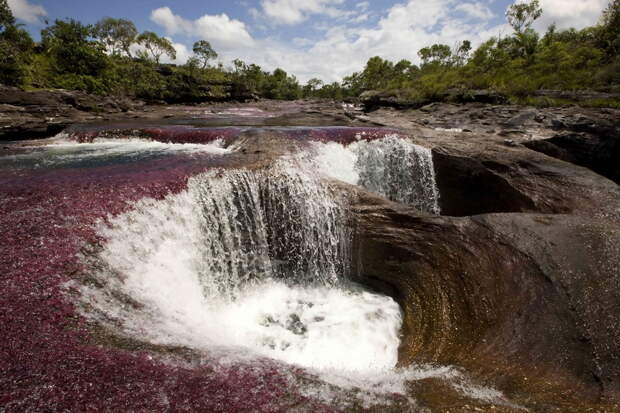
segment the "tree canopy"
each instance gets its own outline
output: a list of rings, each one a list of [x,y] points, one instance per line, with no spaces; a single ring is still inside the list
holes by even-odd
[[[193,44],[193,54],[185,64],[163,64],[163,56],[176,60],[176,49],[170,40],[148,31],[140,34],[132,21],[106,17],[92,26],[72,19],[54,21],[42,30],[40,43],[35,44],[29,34],[17,24],[6,0],[0,0],[0,83],[26,88],[54,88],[77,89],[100,94],[115,94],[159,101],[199,101],[234,96],[254,96],[276,99],[296,99],[303,97],[340,99],[360,96],[363,92],[374,91],[396,94],[413,102],[422,103],[444,98],[456,92],[466,96],[471,90],[486,89],[501,93],[518,102],[527,101],[540,89],[593,89],[620,93],[620,0],[611,0],[596,25],[579,30],[573,29],[560,30],[553,24],[542,34],[534,30],[534,23],[542,14],[539,0],[517,2],[507,9],[506,19],[515,32],[501,37],[493,37],[477,45],[464,38],[454,44],[433,44],[416,51],[402,51],[419,58],[418,62],[402,59],[394,62],[379,56],[372,56],[361,70],[344,77],[341,82],[325,82],[315,77],[303,84],[280,67],[270,72],[255,64],[236,59],[226,68],[207,38]]]
[[[15,19],[13,15],[11,10],[8,5],[7,0],[0,0],[0,31],[4,30],[8,27],[15,25]]]
[[[159,64],[162,56],[167,55],[171,60],[176,60],[176,50],[172,44],[168,39],[160,37],[155,33],[150,31],[146,31],[137,36],[136,40],[137,44],[144,47],[143,57],[147,59],[152,59],[155,63]]]
[[[99,21],[94,27],[93,33],[96,38],[100,39],[107,49],[112,55],[119,55],[123,53],[130,57],[132,56],[131,47],[136,41],[136,37],[138,36],[138,32],[133,22],[125,19],[118,19],[107,17]]]
[[[213,49],[208,41],[204,40],[201,40],[194,43],[193,47],[193,51],[196,57],[201,64],[203,69],[207,67],[210,61],[215,59],[219,56]]]
[[[531,0],[530,2],[520,3],[515,3],[508,8],[506,15],[508,22],[515,31],[517,33],[521,33],[525,30],[530,28],[533,23],[542,15],[543,11],[538,0]]]

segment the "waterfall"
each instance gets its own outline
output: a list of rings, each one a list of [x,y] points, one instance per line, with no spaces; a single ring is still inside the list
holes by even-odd
[[[317,282],[326,285],[333,285],[347,275],[350,258],[350,231],[343,201],[338,199],[332,189],[321,181],[318,175],[306,171],[312,166],[302,163],[278,162],[261,181],[262,206],[267,224],[269,239],[270,253],[278,267],[279,275],[294,274],[299,279],[307,283]]]
[[[89,267],[94,269],[81,287],[85,315],[119,334],[161,345],[182,345],[197,349],[234,348],[312,368],[374,371],[393,368],[396,364],[401,320],[400,308],[391,298],[364,291],[346,280],[351,239],[345,206],[334,190],[313,171],[312,166],[300,158],[277,162],[266,170],[214,170],[191,178],[186,191],[160,200],[147,199],[137,202],[131,211],[100,225],[99,232],[104,240],[100,248],[84,253]]]
[[[396,369],[402,321],[401,309],[392,298],[366,291],[347,280],[352,236],[345,197],[324,176],[340,179],[430,212],[439,212],[430,152],[407,141],[391,137],[375,141],[359,141],[346,146],[335,143],[322,144],[316,155],[301,154],[274,162],[269,167],[256,169],[215,169],[190,178],[186,190],[160,199],[143,199],[134,203],[130,211],[98,223],[99,244],[84,246],[82,258],[88,271],[79,284],[82,314],[111,333],[132,340],[164,346],[183,346],[199,351],[210,362],[250,364],[263,357],[305,368],[310,375],[300,377],[299,388],[306,396],[337,403],[355,399],[365,406],[389,402],[394,394],[407,395],[410,390],[408,382],[433,377],[447,380],[452,387],[461,392],[476,391],[484,397],[500,397],[484,388],[471,387],[454,369],[427,366]]]
[[[316,176],[308,173],[297,164],[281,161],[266,171],[217,171],[194,178],[190,184],[190,190],[194,195],[200,213],[201,261],[200,273],[208,296],[219,294],[232,294],[241,286],[251,281],[278,278],[305,284],[334,285],[346,275],[349,259],[349,238],[344,207],[338,203],[328,186],[320,182]]]
[[[440,214],[439,199],[439,192],[437,188],[431,150],[415,144],[398,136],[387,136],[384,138],[370,141],[364,140],[359,140],[346,146],[335,142],[315,144],[316,159],[324,174],[331,177],[354,185],[358,185],[390,200],[411,205],[423,212],[435,214]]]

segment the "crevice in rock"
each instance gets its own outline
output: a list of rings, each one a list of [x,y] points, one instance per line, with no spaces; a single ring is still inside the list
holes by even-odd
[[[524,142],[524,146],[533,150],[555,158],[587,168],[619,184],[620,184],[620,135],[612,132],[602,135],[593,135],[581,132],[566,133],[559,134],[549,139]]]

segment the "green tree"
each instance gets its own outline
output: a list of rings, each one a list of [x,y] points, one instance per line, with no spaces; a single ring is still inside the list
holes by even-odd
[[[449,64],[452,56],[452,52],[449,46],[444,44],[435,44],[431,46],[423,48],[418,52],[418,56],[422,59],[424,65],[432,64],[439,65],[445,65]]]
[[[27,66],[31,61],[34,42],[28,33],[24,30],[14,25],[4,27],[6,28],[0,33],[0,83],[17,86],[22,85],[27,74]]]
[[[355,72],[350,75],[343,78],[342,86],[346,90],[348,94],[355,96],[359,96],[364,90],[364,86],[362,77],[360,72]]]
[[[311,78],[306,84],[303,89],[304,93],[304,96],[312,96],[316,95],[316,93],[323,85],[323,81],[317,78]]]
[[[8,27],[15,25],[15,19],[11,10],[8,5],[7,0],[0,0],[0,31],[4,30]]]
[[[101,40],[101,41],[112,55],[119,55],[123,52],[130,57],[132,56],[130,48],[135,41],[138,34],[136,27],[133,22],[125,19],[118,19],[107,17],[97,22],[93,31],[95,37]]]
[[[292,100],[300,98],[302,94],[302,90],[297,80],[294,76],[289,76],[282,68],[276,68],[272,74],[267,74],[261,94],[267,98],[285,100]]]
[[[159,64],[162,56],[166,55],[173,60],[176,60],[176,51],[172,44],[168,39],[160,37],[155,33],[150,31],[145,31],[136,38],[136,42],[145,48],[146,53],[142,56],[148,59],[150,54],[155,63]]]
[[[454,63],[458,66],[462,66],[468,59],[470,55],[472,48],[471,42],[468,40],[464,40],[457,46],[455,52],[453,53],[453,57]]]
[[[511,52],[514,57],[519,57],[527,59],[530,64],[536,52],[538,47],[539,39],[539,35],[534,29],[529,28],[521,32],[515,33],[514,41],[512,45],[511,44],[512,48]]]
[[[612,0],[604,11],[601,20],[601,25],[599,37],[599,42],[604,50],[606,50],[610,57],[614,57],[620,55],[620,0]]]
[[[388,84],[392,75],[394,66],[392,62],[385,60],[378,56],[370,58],[366,64],[364,70],[361,74],[361,86],[362,90],[379,90],[385,88]]]
[[[533,23],[542,15],[543,11],[540,6],[539,0],[531,0],[530,2],[520,3],[516,3],[510,6],[506,12],[506,16],[509,24],[512,26],[516,33],[521,33],[525,30],[530,28]]]
[[[208,65],[210,60],[217,59],[218,55],[213,49],[208,41],[204,40],[201,40],[194,43],[193,47],[193,51],[197,58],[201,63],[204,70]]]
[[[92,26],[82,24],[75,20],[71,19],[66,21],[56,20],[54,24],[41,31],[42,45],[45,52],[52,58],[59,73],[71,73],[81,75],[97,76],[107,67],[108,61],[103,48],[99,43],[90,40],[93,30]]]

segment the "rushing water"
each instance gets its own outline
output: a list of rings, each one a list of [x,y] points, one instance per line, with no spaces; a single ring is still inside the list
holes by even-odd
[[[393,201],[409,204],[424,212],[435,214],[440,214],[439,199],[439,194],[436,183],[431,150],[415,144],[394,134],[381,139],[371,140],[359,140],[348,145],[343,145],[337,142],[321,143],[316,143],[315,147],[317,159],[322,171],[327,175],[351,184],[359,186]]]
[[[264,171],[214,171],[192,178],[186,191],[161,201],[145,200],[138,202],[132,211],[114,218],[99,230],[106,240],[102,250],[93,256],[91,266],[101,269],[93,274],[97,281],[82,288],[87,301],[96,311],[88,314],[109,326],[120,326],[125,334],[157,344],[181,345],[202,349],[218,346],[247,349],[259,354],[307,367],[359,371],[392,369],[396,364],[401,316],[399,307],[391,298],[370,293],[349,284],[346,279],[350,239],[344,207],[328,186],[300,165],[283,161]]]
[[[303,391],[310,397],[330,401],[343,399],[334,388],[353,393],[365,404],[377,403],[394,394],[408,395],[407,381],[440,378],[468,397],[499,400],[502,394],[470,384],[460,372],[448,367],[424,367],[396,368],[402,318],[398,304],[392,298],[372,293],[349,281],[351,226],[346,197],[326,177],[360,185],[383,196],[411,204],[428,213],[439,213],[430,151],[394,136],[372,141],[358,141],[345,146],[339,143],[315,143],[312,153],[295,155],[259,169],[213,169],[190,178],[186,189],[159,199],[145,198],[133,203],[130,210],[100,222],[97,229],[102,242],[85,247],[82,258],[89,272],[79,286],[83,315],[115,333],[133,340],[161,345],[186,347],[238,363],[255,363],[263,357],[303,368],[328,386],[303,385]],[[141,153],[198,151],[201,147],[133,141],[124,143],[102,141],[73,148],[75,158],[121,156],[132,158]],[[215,142],[201,149],[223,155],[230,152]],[[72,158],[68,152],[46,160]]]
[[[0,161],[4,166],[13,167],[51,168],[56,167],[78,167],[133,162],[150,159],[158,159],[177,156],[198,154],[207,155],[224,155],[231,152],[224,147],[223,140],[219,139],[207,144],[177,143],[167,143],[135,138],[105,138],[99,137],[88,143],[80,143],[67,134],[61,133],[50,144],[34,146],[21,146],[14,154],[0,156]]]

